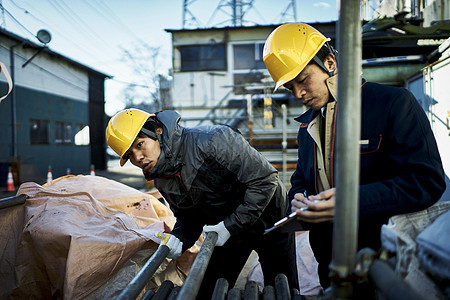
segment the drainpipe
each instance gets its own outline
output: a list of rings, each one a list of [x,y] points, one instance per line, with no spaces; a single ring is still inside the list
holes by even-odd
[[[10,69],[11,80],[13,85],[11,93],[11,113],[12,135],[12,144],[11,153],[12,157],[16,158],[17,156],[17,141],[16,118],[16,97],[15,74],[15,63],[14,48],[23,44],[24,43],[20,42],[10,47],[10,65],[11,71]]]
[[[336,149],[337,154],[336,167],[336,200],[333,237],[333,257],[330,266],[330,274],[334,299],[349,299],[352,295],[352,284],[351,279],[356,263],[359,205],[358,199],[359,193],[359,171],[360,165],[359,148],[361,112],[361,58],[362,54],[361,45],[360,2],[355,0],[340,0],[340,14],[338,26],[338,43],[339,51],[338,65],[339,69],[337,118]]]

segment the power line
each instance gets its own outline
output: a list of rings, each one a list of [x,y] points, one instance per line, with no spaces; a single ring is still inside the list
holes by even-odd
[[[73,39],[69,38],[67,33],[63,33],[54,27],[35,15],[32,11],[21,6],[17,4],[14,0],[10,0],[10,2],[25,13],[26,15],[31,17],[39,23],[43,24],[44,25],[53,32],[58,34],[58,38],[64,39],[67,42],[76,48],[80,50],[86,54],[90,57],[95,58],[93,57],[92,56],[92,51],[88,51],[85,47],[80,47],[80,43],[75,43]],[[39,14],[44,16],[44,14],[34,7],[29,3],[27,3],[27,7],[28,6]],[[103,56],[103,52],[99,51],[97,47],[91,47],[90,49],[94,51]],[[90,46],[90,43],[85,46]]]
[[[2,4],[0,4],[3,11],[4,10],[17,24],[30,34],[34,37],[35,37],[35,34],[33,33],[27,28],[11,14]]]
[[[91,1],[86,1],[87,4],[92,7],[95,11],[103,16],[105,16],[105,19],[109,19],[111,23],[117,25],[117,28],[121,30],[125,30],[140,42],[144,44],[145,42],[141,40],[139,36],[134,33],[120,18],[107,4],[100,0],[99,2],[98,0],[93,2],[99,6],[99,10],[92,6],[90,2]],[[104,10],[108,13],[104,14],[100,11]]]
[[[99,40],[106,44],[108,44],[108,42],[106,41],[94,31],[93,32],[92,27],[88,26],[76,13],[76,12],[71,9],[64,1],[48,0],[47,0],[53,7],[63,15],[72,20],[77,24],[84,28],[86,33],[95,39]]]
[[[64,82],[76,88],[84,91],[86,89],[82,87],[73,83],[73,81],[68,80],[37,64],[37,63],[33,61],[29,63],[35,66],[41,70]],[[28,59],[24,56],[18,53],[15,53],[14,55],[21,58],[25,61]],[[9,51],[9,47],[8,47],[1,45],[0,46],[6,50]],[[83,79],[81,78],[77,78],[78,80],[83,81]],[[87,84],[86,80],[85,82],[84,80],[83,84]]]

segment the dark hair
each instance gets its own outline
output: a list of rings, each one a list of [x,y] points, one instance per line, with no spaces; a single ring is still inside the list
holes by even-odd
[[[151,117],[144,123],[144,124],[141,129],[137,136],[143,138],[148,137],[152,139],[157,140],[156,129],[162,127],[159,122],[155,119]]]
[[[320,61],[324,62],[325,60],[328,56],[330,54],[336,55],[337,52],[332,45],[330,45],[327,41],[320,49],[316,54],[317,58],[319,58]],[[312,60],[307,64],[311,64],[314,63],[314,60]]]
[[[150,118],[144,123],[143,128],[144,128],[153,132],[156,132],[156,128],[161,126],[156,126],[156,123],[153,118]]]

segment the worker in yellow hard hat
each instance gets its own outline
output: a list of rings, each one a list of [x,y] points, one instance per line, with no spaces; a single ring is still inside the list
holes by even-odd
[[[329,286],[328,267],[331,259],[332,241],[332,223],[334,219],[335,195],[334,181],[336,112],[339,106],[337,91],[337,54],[329,44],[330,40],[310,25],[303,23],[287,23],[276,28],[268,37],[264,47],[263,60],[275,83],[275,91],[283,86],[309,109],[295,120],[299,122],[298,139],[299,146],[297,167],[291,178],[291,189],[288,196],[291,201],[292,209],[305,227],[310,229],[309,240],[319,265],[320,281],[323,287]],[[390,216],[421,210],[437,202],[445,189],[444,173],[437,146],[427,118],[414,96],[408,90],[369,82],[361,80],[361,116],[359,214],[360,218],[358,248],[369,247],[377,250],[380,246],[380,229]]]
[[[293,232],[263,234],[265,229],[272,226],[275,222],[287,215],[289,204],[286,197],[286,189],[279,179],[277,171],[261,154],[251,147],[241,134],[228,126],[220,125],[188,128],[179,125],[180,115],[174,111],[167,110],[152,114],[136,109],[126,109],[114,115],[109,122],[106,132],[107,143],[120,157],[122,167],[129,159],[133,165],[143,170],[146,180],[154,179],[156,188],[167,201],[177,220],[171,232],[157,235],[170,250],[168,257],[175,259],[194,244],[203,232],[217,232],[218,238],[214,251],[208,265],[197,299],[210,299],[217,279],[225,278],[232,287],[253,249],[258,253],[264,276],[265,284],[274,286],[275,276],[281,273],[287,275],[291,288],[298,288],[295,246],[295,237]]]

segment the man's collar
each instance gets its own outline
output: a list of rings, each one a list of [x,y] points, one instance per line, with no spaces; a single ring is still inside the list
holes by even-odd
[[[326,84],[331,95],[334,99],[335,100],[337,100],[337,90],[338,86],[337,81],[338,79],[337,74],[326,79]]]

